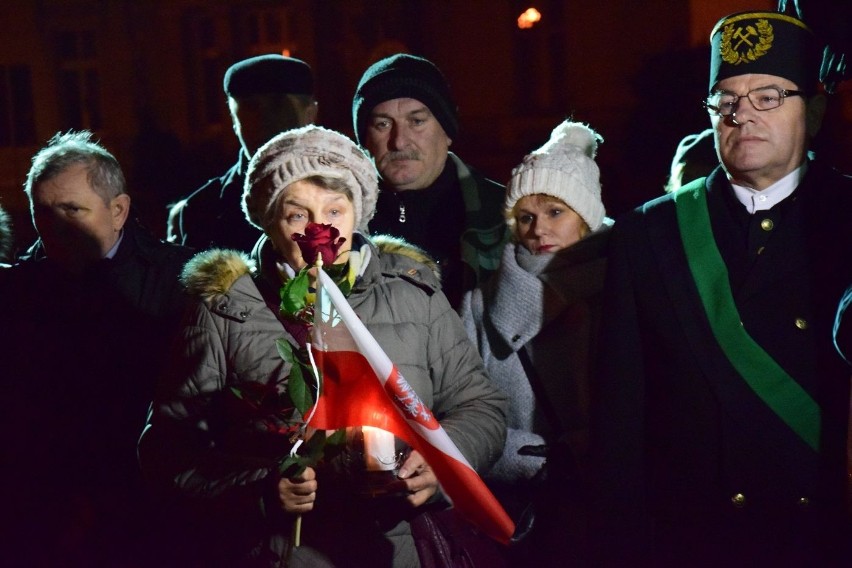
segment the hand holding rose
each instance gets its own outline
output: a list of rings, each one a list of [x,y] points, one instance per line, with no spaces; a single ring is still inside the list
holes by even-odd
[[[278,492],[280,503],[286,512],[296,514],[300,514],[312,511],[316,498],[317,482],[316,477],[316,473],[313,468],[307,467],[300,475],[289,478],[281,478],[278,483]]]

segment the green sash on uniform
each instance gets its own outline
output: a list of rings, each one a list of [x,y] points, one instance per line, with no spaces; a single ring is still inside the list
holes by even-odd
[[[813,449],[818,451],[820,438],[820,407],[810,396],[744,329],[731,291],[727,268],[713,238],[706,196],[705,177],[686,185],[674,194],[678,223],[689,266],[715,338],[732,365],[753,391],[800,437]]]

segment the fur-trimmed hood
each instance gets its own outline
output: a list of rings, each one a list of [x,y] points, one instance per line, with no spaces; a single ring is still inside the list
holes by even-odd
[[[181,275],[181,280],[189,294],[198,297],[208,303],[228,293],[236,282],[244,275],[254,276],[258,269],[258,262],[244,253],[225,249],[213,249],[196,254],[185,266]],[[436,281],[440,283],[440,269],[436,262],[422,249],[409,243],[403,239],[386,235],[378,235],[367,240],[378,250],[379,256],[396,255],[404,257],[426,266]],[[408,273],[408,278],[413,275]]]
[[[437,280],[440,281],[441,277],[440,267],[438,265],[425,250],[400,238],[388,235],[375,235],[370,238],[371,242],[376,246],[381,254],[395,254],[407,257],[419,263],[426,265],[432,272]]]
[[[225,249],[214,249],[196,254],[185,266],[181,274],[181,280],[190,295],[196,296],[207,302],[215,298],[226,294],[240,277],[253,274],[256,270],[256,262],[243,253],[237,251]]]

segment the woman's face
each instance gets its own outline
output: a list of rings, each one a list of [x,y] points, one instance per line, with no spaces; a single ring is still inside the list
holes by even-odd
[[[328,189],[306,180],[299,180],[288,185],[277,200],[275,220],[267,227],[267,233],[275,248],[293,269],[298,270],[306,265],[298,245],[292,238],[293,233],[305,234],[305,225],[311,222],[321,224],[329,224],[337,228],[341,237],[346,239],[335,263],[340,264],[347,262],[351,248],[355,221],[354,206],[348,196],[343,193]]]
[[[521,244],[534,254],[553,253],[571,246],[582,238],[588,231],[587,225],[577,213],[561,200],[544,194],[536,194],[522,197],[514,206],[514,214],[516,235]]]

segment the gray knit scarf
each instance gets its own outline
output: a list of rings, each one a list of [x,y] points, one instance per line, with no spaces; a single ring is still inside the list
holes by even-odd
[[[498,272],[483,290],[487,316],[504,342],[506,348],[515,351],[523,345],[511,340],[516,330],[522,329],[529,338],[535,337],[542,328],[560,314],[571,301],[581,295],[579,288],[587,288],[574,277],[576,272],[570,269],[574,261],[574,255],[568,254],[573,247],[551,254],[534,255],[518,243],[505,246]]]

